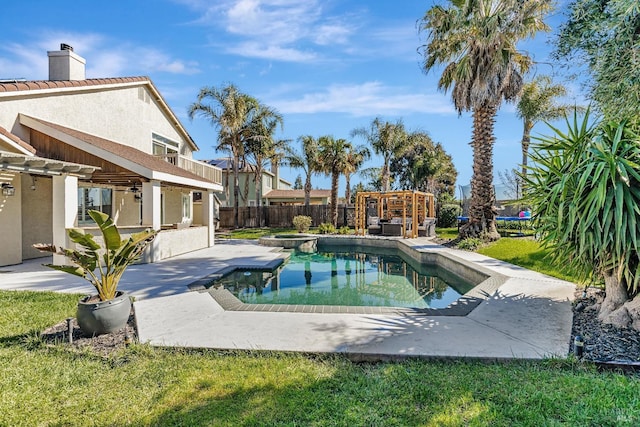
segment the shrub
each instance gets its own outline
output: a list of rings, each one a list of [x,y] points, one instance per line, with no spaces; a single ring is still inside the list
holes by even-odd
[[[437,226],[443,228],[448,228],[457,226],[457,218],[461,213],[462,210],[459,205],[455,204],[446,204],[441,206],[438,215],[437,222]]]
[[[334,226],[330,223],[323,223],[319,225],[318,230],[319,234],[332,234],[336,232],[336,230]]]
[[[345,226],[338,228],[338,234],[346,235],[351,234],[352,231],[350,227],[346,226]]]
[[[460,249],[465,250],[474,251],[480,246],[482,242],[481,239],[477,238],[468,238],[463,240],[462,240],[457,244],[457,248]]]
[[[296,228],[299,233],[303,233],[308,232],[312,222],[312,218],[310,216],[298,215],[293,218],[293,224]]]

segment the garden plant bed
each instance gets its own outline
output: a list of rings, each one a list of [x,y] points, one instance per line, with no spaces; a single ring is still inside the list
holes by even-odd
[[[579,289],[576,293],[576,297],[573,309],[573,324],[570,348],[570,353],[573,353],[573,341],[576,335],[583,336],[584,346],[583,360],[599,363],[624,369],[633,369],[640,372],[640,332],[633,329],[622,329],[603,323],[598,319],[597,310],[604,297],[603,291],[596,288],[588,288],[586,297],[583,297],[583,290]]]
[[[103,356],[108,356],[114,352],[124,348],[130,343],[137,342],[137,336],[133,311],[128,320],[127,326],[117,332],[93,336],[85,335],[80,328],[75,317],[72,321],[73,333],[72,337],[73,341],[71,345],[79,350],[86,349]],[[44,330],[41,335],[42,340],[47,344],[61,344],[68,345],[68,328],[66,320]]]

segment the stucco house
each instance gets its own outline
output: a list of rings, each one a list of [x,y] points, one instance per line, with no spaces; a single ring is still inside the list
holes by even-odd
[[[0,251],[0,266],[20,263],[24,260],[43,256],[30,245],[42,242],[69,247],[65,229],[76,227],[92,234],[98,231],[86,212],[91,209],[97,209],[113,216],[124,235],[146,228],[161,230],[143,261],[151,262],[214,245],[214,193],[222,191],[222,170],[216,167],[193,159],[197,146],[152,82],[148,77],[131,77],[96,79],[85,79],[85,60],[64,43],[59,51],[49,52],[49,81],[0,80],[0,231],[3,241]],[[64,257],[54,256],[54,263],[63,263]],[[198,201],[194,202],[194,193],[198,194]]]
[[[272,164],[269,169],[262,169],[262,185],[261,189],[262,205],[267,206],[304,205],[304,190],[293,190],[291,183],[280,176],[278,165]],[[256,171],[256,165],[242,162],[239,168],[239,182],[240,196],[239,207],[249,207],[258,206],[255,181]],[[220,198],[222,207],[232,207],[234,198],[233,191],[233,163],[231,159],[214,159],[207,162],[222,169],[224,191]],[[310,204],[315,205],[325,205],[329,204],[331,190],[317,189],[311,191]],[[246,190],[247,195],[246,200],[243,195]]]
[[[286,189],[288,190],[272,190],[264,196],[265,201],[265,205],[276,205],[280,206],[291,205],[304,205],[305,198],[305,194],[304,190]],[[328,205],[330,200],[331,190],[316,189],[312,189],[310,193],[310,205]]]
[[[258,206],[255,180],[256,174],[256,166],[247,162],[242,162],[239,167],[239,190],[240,194],[239,207]],[[222,170],[222,184],[224,188],[223,194],[219,196],[222,206],[227,207],[234,207],[233,180],[233,160],[229,159],[214,159],[208,161],[209,164],[217,167]],[[275,189],[286,190],[291,189],[291,183],[280,177],[278,167],[272,164],[271,167],[262,170],[261,192],[264,206],[264,195]],[[245,188],[248,197],[244,198]]]

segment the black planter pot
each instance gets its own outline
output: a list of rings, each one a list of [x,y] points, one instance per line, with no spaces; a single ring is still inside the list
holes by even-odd
[[[129,295],[125,292],[118,291],[114,299],[106,301],[88,302],[94,296],[86,296],[79,300],[77,311],[77,320],[81,329],[85,334],[92,335],[97,335],[115,332],[125,327],[129,317],[131,309],[131,301]]]

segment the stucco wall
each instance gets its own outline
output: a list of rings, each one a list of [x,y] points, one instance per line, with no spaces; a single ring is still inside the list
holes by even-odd
[[[22,255],[23,259],[29,259],[42,257],[47,255],[33,248],[31,244],[38,243],[50,243],[53,241],[52,220],[52,209],[53,205],[52,196],[52,179],[42,176],[33,178],[27,174],[21,174],[22,188]],[[31,189],[33,184],[35,190]]]
[[[152,153],[152,131],[179,143],[181,154],[192,158],[191,150],[180,134],[173,126],[166,115],[149,93],[144,84],[134,86],[114,89],[99,89],[80,91],[62,91],[50,90],[34,95],[32,91],[4,93],[0,95],[0,125],[29,142],[29,134],[18,122],[18,112],[89,133],[123,144],[132,146],[148,153]],[[15,95],[29,96],[26,98],[19,98]]]
[[[150,248],[145,253],[141,262],[156,262],[160,260],[208,247],[208,236],[206,227],[191,227],[179,230],[164,230],[158,234],[152,243]]]
[[[184,194],[188,195],[189,193],[176,188],[170,188],[163,191],[164,203],[164,224],[174,224],[183,222],[182,205],[182,195]]]
[[[22,213],[21,202],[21,181],[19,175],[8,173],[3,173],[3,182],[9,183],[15,187],[15,195],[11,196],[4,196],[0,190],[0,236],[2,236],[2,246],[3,250],[0,250],[0,266],[16,264],[22,262],[22,248],[21,217]]]
[[[140,201],[136,200],[134,193],[125,188],[116,188],[113,192],[113,212],[112,214],[118,226],[136,226],[141,224],[141,218]]]

